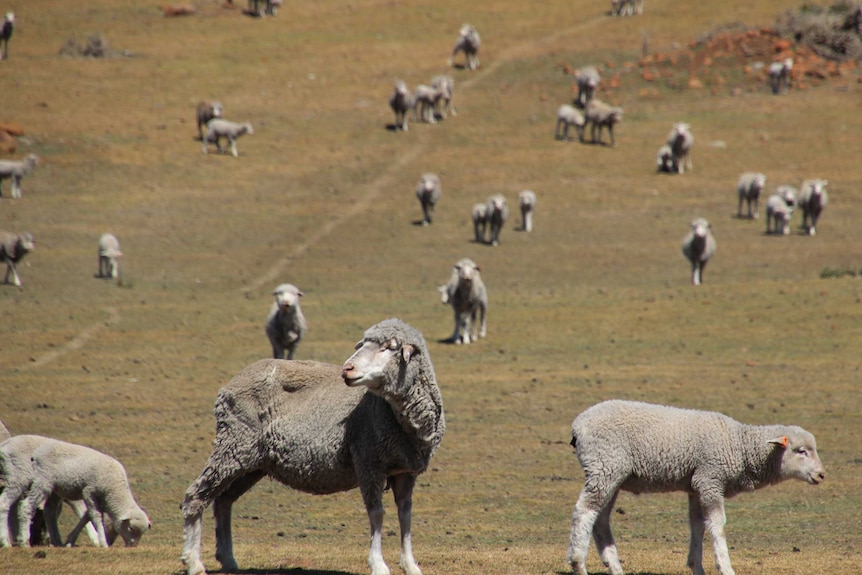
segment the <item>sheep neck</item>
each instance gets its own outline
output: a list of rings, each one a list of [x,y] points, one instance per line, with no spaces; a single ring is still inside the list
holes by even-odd
[[[382,390],[380,395],[390,406],[403,430],[417,441],[424,450],[435,451],[441,440],[445,426],[441,396],[433,376],[429,377],[423,370],[410,379],[414,382],[405,389],[403,385],[396,386],[403,392],[392,392],[386,389]],[[405,370],[403,365],[398,378],[404,382]]]
[[[753,490],[780,482],[784,479],[780,474],[781,462],[781,451],[768,443],[770,439],[783,434],[780,427],[743,425],[740,431],[741,438],[743,465],[743,473],[738,482],[746,490]]]

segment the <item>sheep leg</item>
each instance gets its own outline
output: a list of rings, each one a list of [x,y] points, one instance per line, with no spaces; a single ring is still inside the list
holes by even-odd
[[[62,546],[63,544],[58,525],[58,521],[62,500],[57,496],[52,494],[45,503],[44,514],[45,522],[49,537],[50,542],[52,546]]]
[[[720,499],[711,505],[707,505],[705,502],[701,501],[701,505],[705,512],[705,525],[713,540],[716,565],[720,575],[735,575],[735,571],[732,568],[729,555],[729,551],[724,531],[724,526],[726,522],[726,518],[723,500]]]
[[[693,575],[705,575],[702,563],[703,543],[705,528],[705,519],[701,505],[698,496],[694,494],[689,494],[689,504],[690,540],[689,552],[687,560],[687,565],[691,570]]]
[[[361,489],[370,524],[371,536],[370,549],[368,559],[368,564],[371,569],[371,575],[390,575],[390,571],[384,560],[382,550],[382,535],[383,519],[385,513],[382,502],[382,483],[366,478],[366,482],[361,480]]]
[[[20,501],[18,509],[18,519],[19,529],[17,535],[17,542],[20,547],[29,547],[29,528],[32,522],[37,509],[43,508],[44,504],[51,492],[50,487],[46,490],[41,487],[34,482],[31,486],[27,495]]]
[[[407,575],[422,575],[420,568],[416,562],[413,554],[411,532],[412,506],[412,493],[416,479],[416,475],[406,474],[391,477],[391,486],[398,510],[398,514],[401,537],[401,554],[399,564]]]
[[[80,500],[71,501],[67,500],[66,503],[70,506],[77,517],[80,518],[86,516],[86,504]],[[88,537],[93,546],[98,546],[98,535],[91,522],[88,521],[84,526]],[[109,547],[113,541],[113,536],[109,536],[108,533],[109,529],[105,528],[106,537]],[[62,501],[58,499],[57,510],[57,516],[59,516],[59,512],[61,507]],[[70,543],[74,544],[74,540]],[[67,540],[67,545],[70,545]]]
[[[697,286],[701,285],[702,278],[701,277],[701,266],[700,262],[692,262],[692,285]]]
[[[486,310],[485,306],[481,306],[479,310],[481,328],[480,326],[479,337],[486,337],[487,332],[486,319]]]
[[[605,506],[598,515],[592,530],[593,538],[600,557],[604,565],[609,568],[611,575],[623,575],[623,570],[620,563],[617,550],[611,529],[610,524],[611,513],[617,498],[617,492]]]
[[[242,495],[252,488],[258,481],[264,477],[265,473],[259,471],[244,476],[234,481],[224,493],[216,498],[213,504],[213,510],[216,526],[216,559],[221,563],[223,572],[233,572],[239,569],[233,554],[231,515],[233,503]]]
[[[236,138],[232,137],[229,137],[230,148],[232,153],[233,157],[238,157],[238,154],[236,144]]]
[[[574,575],[588,575],[586,567],[586,560],[591,532],[599,514],[599,510],[603,508],[604,504],[609,498],[601,497],[597,491],[589,490],[585,486],[580,495],[574,509],[572,520],[567,558],[572,567]]]
[[[13,175],[12,180],[12,198],[21,198],[21,177]]]
[[[0,495],[0,547],[10,547],[11,545],[9,534],[9,518],[10,512],[25,490],[15,485],[7,485]],[[19,527],[19,532],[25,530]]]

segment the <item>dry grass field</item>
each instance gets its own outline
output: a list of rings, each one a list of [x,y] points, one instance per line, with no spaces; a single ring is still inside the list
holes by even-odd
[[[214,434],[212,404],[218,389],[246,364],[271,354],[263,329],[273,287],[286,281],[301,286],[309,331],[296,357],[341,364],[367,327],[394,315],[419,328],[427,338],[446,406],[448,433],[414,497],[414,545],[425,574],[565,574],[569,519],[584,477],[568,443],[573,416],[599,400],[625,398],[720,411],[747,423],[796,423],[815,433],[828,478],[820,487],[788,483],[729,501],[727,535],[738,574],[862,573],[862,358],[862,285],[858,277],[821,278],[821,271],[862,268],[862,122],[858,75],[775,96],[736,67],[725,68],[722,81],[688,90],[682,68],[676,81],[646,82],[637,68],[646,36],[650,52],[670,51],[730,22],[769,27],[788,2],[649,0],[643,17],[608,18],[606,1],[496,2],[365,0],[288,1],[275,18],[251,18],[214,0],[194,0],[195,15],[166,19],[156,3],[142,0],[6,1],[19,17],[8,60],[0,62],[1,120],[25,127],[15,158],[34,151],[43,161],[23,183],[23,199],[12,200],[5,180],[0,201],[0,229],[33,232],[38,248],[19,266],[24,290],[0,285],[0,417],[13,433],[38,433],[85,444],[114,455],[127,467],[134,493],[155,524],[138,548],[0,549],[4,574],[181,574],[182,520],[178,504],[206,461]],[[368,526],[359,492],[314,498],[265,480],[235,505],[235,550],[243,573],[366,574]],[[685,495],[623,496],[614,515],[615,535],[628,574],[686,575],[688,527]],[[791,236],[766,237],[763,220],[736,219],[736,177],[746,169],[766,172],[769,186],[827,177],[831,198],[814,238],[803,235],[796,215]],[[457,116],[436,125],[412,123],[408,133],[392,132],[388,100],[397,77],[415,86],[446,70],[446,60],[462,23],[473,23],[483,36],[479,71],[455,70]],[[557,106],[572,99],[572,80],[562,69],[594,63],[621,83],[598,96],[626,109],[615,148],[553,140]],[[461,256],[479,262],[490,298],[488,338],[468,347],[445,344],[453,319],[436,292]],[[198,100],[220,99],[229,119],[252,122],[256,133],[239,139],[239,156],[202,154],[193,114]],[[655,152],[676,120],[689,122],[695,134],[694,171],[677,177],[655,174]],[[473,243],[469,207],[500,191],[514,209],[497,248]],[[719,248],[696,289],[679,245],[697,215],[710,219]],[[445,191],[432,226],[422,227],[413,187],[426,170],[440,173]],[[111,230],[124,247],[119,282],[96,279],[98,237]],[[81,41],[100,33],[113,51],[107,59],[60,57],[66,39]],[[539,197],[534,232],[518,232],[517,193],[527,187]],[[394,574],[399,572],[395,504],[388,498],[384,551]],[[203,560],[215,572],[213,518],[205,514]],[[591,548],[590,572],[605,572]],[[714,573],[709,541],[704,558]]]

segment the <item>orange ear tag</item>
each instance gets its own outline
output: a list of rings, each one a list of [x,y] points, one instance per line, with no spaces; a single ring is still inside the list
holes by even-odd
[[[788,439],[786,436],[782,436],[781,441],[781,443],[782,447],[786,448],[788,443]]]

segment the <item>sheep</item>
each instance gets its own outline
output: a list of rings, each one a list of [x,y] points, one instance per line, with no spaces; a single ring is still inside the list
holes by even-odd
[[[387,319],[368,329],[343,367],[308,361],[261,360],[245,368],[220,390],[215,403],[216,433],[213,450],[200,476],[188,487],[181,507],[184,518],[184,542],[182,559],[189,575],[206,573],[200,558],[202,511],[213,502],[216,522],[216,557],[225,573],[236,570],[231,531],[231,505],[263,477],[269,476],[294,489],[313,494],[328,494],[360,488],[371,527],[371,542],[368,562],[372,575],[390,574],[382,554],[383,490],[391,486],[396,501],[401,532],[401,566],[408,575],[422,575],[412,552],[411,525],[412,493],[418,475],[426,470],[442,439],[446,428],[442,400],[425,340],[419,331],[398,319]]]
[[[274,16],[277,14],[278,8],[282,6],[283,0],[249,0],[248,5],[248,13],[259,18],[261,16],[259,4],[263,1],[265,5],[264,10],[264,14],[270,16]]]
[[[758,203],[760,195],[765,187],[767,178],[763,173],[755,172],[745,172],[740,175],[737,186],[738,196],[738,218],[743,218],[742,211],[743,202],[747,203],[747,213],[749,219],[758,219],[759,215],[758,210]]]
[[[568,134],[570,126],[575,126],[578,136],[579,141],[583,142],[584,138],[584,132],[585,120],[583,115],[575,107],[565,104],[558,109],[557,116],[557,120],[555,128],[555,139],[559,140],[568,141]]]
[[[241,123],[237,123],[219,118],[214,118],[207,123],[207,130],[206,135],[203,141],[202,150],[204,154],[208,154],[208,143],[216,143],[218,153],[222,153],[221,140],[223,138],[227,139],[230,145],[231,152],[234,157],[238,156],[236,144],[237,138],[245,134],[254,135],[253,127],[249,122]]]
[[[427,173],[422,175],[415,191],[416,196],[420,202],[423,214],[422,225],[428,225],[432,223],[432,218],[435,207],[442,195],[442,187],[440,179],[438,175],[433,173]]]
[[[587,66],[578,70],[575,74],[576,84],[578,88],[578,94],[574,104],[581,108],[585,108],[588,103],[593,99],[596,90],[601,80],[599,73],[595,66]]]
[[[113,234],[105,233],[100,237],[98,247],[98,253],[99,269],[97,277],[102,278],[116,279],[119,274],[119,266],[118,259],[122,254],[118,240]]]
[[[4,179],[11,179],[12,185],[11,198],[21,198],[21,181],[23,177],[28,176],[39,162],[39,158],[36,154],[30,153],[24,159],[19,161],[5,160],[0,160],[0,185]]]
[[[591,533],[602,561],[613,575],[623,575],[610,525],[612,510],[620,489],[635,493],[686,491],[689,503],[690,543],[687,564],[693,575],[703,575],[702,557],[704,532],[708,530],[713,540],[716,563],[720,575],[733,575],[724,530],[726,519],[723,501],[742,492],[755,490],[790,479],[799,479],[816,486],[825,479],[825,471],[817,452],[814,436],[800,427],[787,425],[747,425],[720,413],[611,399],[592,406],[576,417],[572,424],[572,444],[585,474],[585,485],[574,508],[567,559],[576,575],[587,575],[586,560]]]
[[[219,101],[202,101],[198,103],[196,111],[196,118],[199,134],[199,138],[202,142],[204,139],[204,135],[203,128],[207,125],[210,120],[217,118],[223,118],[224,107]]]
[[[450,115],[458,115],[453,103],[454,88],[455,84],[454,79],[448,75],[437,75],[432,78],[431,86],[437,90],[440,95],[437,101],[437,108],[435,112],[442,118],[445,119]]]
[[[32,454],[33,477],[28,493],[19,506],[19,525],[29,525],[36,508],[43,508],[52,494],[66,500],[83,500],[87,511],[67,537],[73,543],[88,521],[92,523],[96,531],[99,547],[109,546],[103,514],[107,515],[110,522],[129,547],[137,545],[142,535],[152,526],[147,515],[134,500],[125,470],[121,463],[112,457],[91,448],[53,439],[37,447]],[[50,523],[51,517],[46,513],[46,520]],[[26,541],[18,543],[27,546]]]
[[[464,258],[454,264],[450,277],[446,285],[438,287],[441,297],[441,302],[452,307],[454,315],[454,331],[449,341],[458,344],[468,344],[487,334],[486,315],[488,304],[487,290],[481,278],[480,268],[472,259]]]
[[[768,70],[770,86],[773,94],[786,94],[790,85],[791,75],[794,62],[793,59],[789,57],[780,62],[774,62],[770,65]]]
[[[413,120],[416,121],[420,119],[425,122],[433,124],[437,122],[435,115],[435,109],[439,100],[443,94],[436,88],[428,85],[420,84],[416,88],[413,94],[412,109],[413,107]]]
[[[486,203],[476,203],[471,210],[471,216],[474,228],[475,239],[476,243],[484,243],[488,220],[487,219],[488,208]]]
[[[508,218],[508,207],[505,197],[501,194],[496,194],[489,197],[486,202],[487,208],[487,213],[486,217],[490,235],[488,243],[494,246],[499,245],[499,234],[505,223]]]
[[[531,232],[533,227],[533,219],[536,203],[536,194],[530,190],[524,190],[519,193],[519,205],[522,217],[522,229],[527,232]]]
[[[766,234],[770,233],[788,235],[790,232],[790,222],[795,208],[797,191],[793,186],[783,185],[777,187],[775,192],[767,199],[766,206]]]
[[[8,49],[8,43],[12,36],[14,31],[15,16],[14,12],[7,11],[1,28],[0,26],[0,60],[7,59],[9,58]]]
[[[657,172],[672,173],[675,169],[673,159],[673,153],[671,147],[665,143],[659,148],[656,159],[657,168]]]
[[[401,80],[397,80],[395,84],[394,92],[390,100],[390,106],[395,114],[395,129],[400,129],[405,132],[409,130],[407,113],[413,106],[413,98],[406,83]]]
[[[623,115],[623,109],[620,107],[613,107],[597,99],[593,99],[586,105],[585,112],[585,120],[586,124],[591,124],[591,138],[593,143],[602,143],[601,138],[602,128],[607,126],[610,136],[610,143],[611,147],[616,147],[613,130],[614,125],[622,121]],[[598,130],[598,141],[595,135]]]
[[[694,142],[694,138],[689,124],[680,122],[674,124],[672,129],[668,135],[666,143],[672,149],[672,158],[674,169],[678,174],[683,174],[686,168],[690,171],[694,168],[691,158],[691,149]]]
[[[454,46],[448,62],[449,67],[453,67],[453,61],[458,52],[463,51],[465,55],[465,60],[464,69],[469,70],[474,70],[478,68],[480,64],[477,55],[482,42],[476,29],[471,24],[464,24],[459,31],[459,37]]]
[[[35,249],[35,241],[33,237],[28,231],[21,234],[15,234],[4,231],[0,231],[0,261],[6,263],[7,267],[4,283],[9,283],[9,278],[10,272],[13,276],[13,282],[15,286],[20,288],[22,284],[15,265],[22,260],[26,255]]]
[[[303,292],[293,284],[285,283],[276,287],[272,294],[276,298],[266,320],[265,331],[270,341],[275,359],[293,359],[297,348],[307,330],[307,323],[300,306],[299,298],[303,296]]]
[[[826,187],[828,184],[828,180],[819,179],[805,180],[799,188],[798,205],[802,211],[802,226],[810,236],[816,235],[816,225],[823,208],[828,204],[828,195]],[[810,228],[808,225],[809,216],[811,221]]]
[[[636,14],[641,15],[643,12],[644,0],[611,0],[611,10],[609,14],[619,16],[628,16]]]
[[[692,284],[696,286],[701,285],[702,282],[703,270],[709,260],[715,253],[717,247],[715,239],[711,232],[711,225],[705,218],[695,218],[690,225],[690,231],[683,241],[682,248],[684,256],[688,259],[691,264],[692,272]]]

